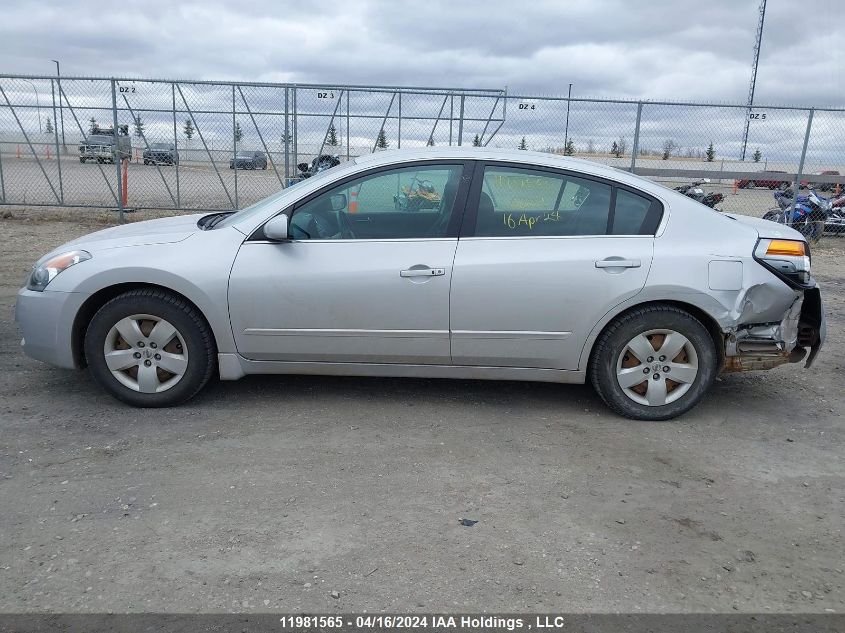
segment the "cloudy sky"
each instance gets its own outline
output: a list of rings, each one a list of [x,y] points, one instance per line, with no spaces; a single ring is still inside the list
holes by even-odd
[[[0,73],[53,74],[51,59],[61,59],[63,75],[103,75],[267,81],[354,83],[455,87],[508,88],[512,94],[564,94],[570,81],[575,95],[744,102],[747,94],[759,0],[436,0],[414,1],[393,0],[202,2],[159,0],[111,2],[83,0],[39,1],[3,0],[0,16]],[[843,0],[769,0],[758,80],[757,101],[782,104],[845,105],[842,30],[828,27],[841,17]]]

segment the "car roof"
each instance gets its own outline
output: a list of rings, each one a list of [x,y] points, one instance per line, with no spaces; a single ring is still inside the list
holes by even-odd
[[[529,167],[533,165],[552,167],[560,169],[568,169],[590,175],[607,178],[644,189],[650,192],[658,191],[664,188],[629,172],[583,159],[541,152],[469,146],[453,146],[427,147],[380,151],[356,157],[354,161],[357,165],[373,167],[411,161],[445,159],[453,160],[460,159],[497,161],[521,163]]]

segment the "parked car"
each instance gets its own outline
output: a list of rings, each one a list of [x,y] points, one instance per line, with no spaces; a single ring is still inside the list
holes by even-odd
[[[145,165],[153,164],[176,165],[179,161],[179,157],[177,149],[173,144],[165,143],[152,143],[143,153],[143,161]]]
[[[740,188],[765,187],[773,190],[788,187],[791,182],[787,179],[774,179],[768,176],[752,179],[739,179],[736,185]],[[780,173],[788,173],[780,170],[768,170],[765,174]]]
[[[267,169],[268,164],[266,155],[260,151],[238,151],[235,156],[230,161],[229,169],[247,169],[251,170],[258,169]]]
[[[803,179],[800,184],[802,188],[808,187],[820,191],[833,191],[839,183],[841,188],[842,183],[830,182],[817,182],[807,179]],[[840,172],[833,170],[825,170],[817,173],[816,175],[825,176],[839,176]]]
[[[573,158],[515,150],[445,147],[374,153],[319,173],[241,211],[182,216],[131,223],[73,239],[38,260],[17,299],[15,314],[28,356],[65,368],[86,367],[104,388],[123,402],[142,407],[172,406],[195,396],[216,372],[224,381],[260,373],[462,378],[591,383],[612,410],[631,419],[664,420],[680,415],[699,402],[720,372],[765,369],[806,358],[809,367],[824,342],[826,325],[819,288],[811,275],[808,246],[801,234],[783,225],[746,216],[715,212],[686,196],[629,173]],[[439,205],[414,210],[396,207],[393,196],[423,178],[439,196]]]
[[[132,152],[130,136],[119,132],[117,139],[117,150],[115,150],[115,136],[112,129],[97,129],[95,133],[91,134],[79,143],[78,149],[80,163],[85,163],[89,161],[114,163],[116,154],[121,160],[130,158]]]

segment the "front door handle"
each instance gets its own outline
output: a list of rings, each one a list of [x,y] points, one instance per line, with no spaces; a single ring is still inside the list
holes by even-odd
[[[641,266],[641,261],[639,260],[613,259],[609,258],[607,259],[595,261],[595,268],[637,268]]]
[[[400,277],[406,278],[417,277],[424,277],[441,276],[445,275],[445,268],[413,268],[400,271]]]

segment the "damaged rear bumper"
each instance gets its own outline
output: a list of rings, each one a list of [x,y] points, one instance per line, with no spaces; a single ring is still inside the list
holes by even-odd
[[[810,367],[814,361],[826,338],[826,323],[823,304],[819,288],[815,286],[802,292],[795,300],[780,322],[745,325],[725,336],[725,359],[723,371],[728,372],[748,371],[770,369],[786,363],[795,363],[807,358],[805,367]]]

